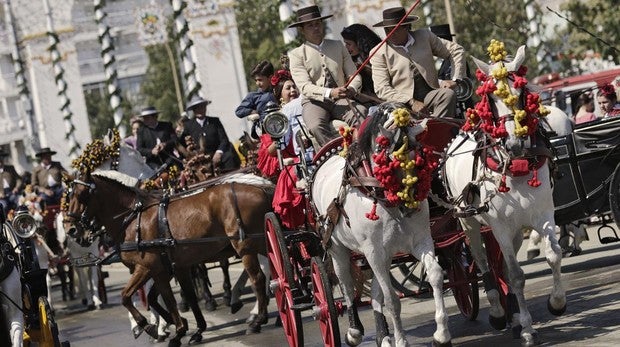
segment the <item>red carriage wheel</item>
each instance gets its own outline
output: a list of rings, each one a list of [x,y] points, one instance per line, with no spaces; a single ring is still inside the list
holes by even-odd
[[[270,287],[273,293],[278,307],[279,313],[288,343],[291,347],[303,346],[303,331],[300,311],[292,309],[294,303],[292,290],[295,285],[293,282],[293,272],[291,262],[280,224],[275,214],[270,212],[265,215],[265,226],[267,253],[271,270],[271,278]]]
[[[330,283],[326,267],[320,256],[314,256],[311,262],[311,272],[313,287],[313,295],[315,307],[313,313],[314,318],[319,321],[320,327],[324,342],[324,346],[328,347],[339,346],[341,345],[338,321],[338,313],[334,302],[331,283]]]
[[[463,316],[472,321],[476,320],[479,310],[479,297],[478,280],[475,267],[471,266],[472,262],[467,253],[467,246],[464,240],[460,240],[454,249],[455,253],[450,255],[451,263],[447,273],[451,289],[458,307]]]

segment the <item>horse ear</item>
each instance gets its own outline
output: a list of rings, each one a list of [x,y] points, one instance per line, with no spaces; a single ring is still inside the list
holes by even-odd
[[[103,137],[103,142],[105,146],[110,146],[113,137],[113,133],[112,130],[108,128],[107,132]]]
[[[512,72],[518,70],[525,60],[525,45],[521,45],[518,49],[516,54],[511,62],[505,64],[508,71]]]
[[[485,75],[489,75],[490,71],[490,65],[472,56],[473,57],[471,57],[478,69],[480,69]]]

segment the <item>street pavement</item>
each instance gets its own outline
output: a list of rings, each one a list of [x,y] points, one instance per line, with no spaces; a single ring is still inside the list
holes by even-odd
[[[523,245],[518,257],[526,274],[526,296],[534,324],[539,334],[541,346],[616,346],[620,341],[620,243],[601,245],[596,234],[598,226],[588,227],[589,240],[582,243],[583,253],[579,256],[564,258],[562,263],[563,277],[567,295],[567,312],[558,318],[547,311],[546,304],[552,282],[550,270],[542,256],[527,262]],[[60,330],[61,341],[68,340],[72,346],[96,347],[105,346],[164,346],[168,343],[153,343],[145,333],[136,340],[131,335],[126,309],[120,305],[120,291],[129,277],[128,270],[118,263],[103,268],[111,275],[106,279],[109,303],[100,310],[88,311],[79,301],[61,302],[59,289],[55,289],[53,301]],[[275,300],[269,300],[270,321],[258,335],[245,335],[245,320],[253,304],[252,294],[243,295],[245,306],[237,314],[231,314],[230,309],[222,304],[221,293],[221,270],[213,269],[209,273],[219,305],[215,312],[205,312],[208,328],[200,345],[251,346],[286,346],[282,328],[274,325],[276,313]],[[480,292],[480,312],[476,321],[467,321],[460,313],[450,293],[445,294],[446,303],[450,317],[449,324],[454,346],[520,346],[519,340],[513,340],[510,331],[494,331],[488,323],[488,304],[482,288]],[[435,326],[433,318],[435,309],[431,298],[402,298],[402,319],[410,346],[429,346]],[[306,346],[322,346],[318,323],[313,321],[309,311],[302,312],[304,341]],[[375,346],[374,338],[375,330],[371,308],[367,306],[361,309],[360,316],[366,329],[366,334],[361,346]],[[231,277],[235,280],[242,270],[240,263],[230,267]],[[348,320],[346,316],[338,318],[342,336],[348,326]],[[182,313],[190,321],[190,334],[195,330],[195,321],[191,313]],[[181,340],[187,346],[189,335]],[[178,286],[174,283],[174,290],[178,293]]]

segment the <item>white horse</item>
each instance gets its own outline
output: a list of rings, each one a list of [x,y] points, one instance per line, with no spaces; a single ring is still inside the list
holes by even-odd
[[[78,297],[82,298],[82,303],[90,309],[95,308],[100,310],[102,303],[98,295],[99,275],[97,265],[79,266],[77,263],[74,269],[78,286]],[[64,215],[60,212],[56,217],[55,223],[58,239],[61,244],[65,244],[69,252],[72,261],[79,259],[93,259],[99,256],[99,246],[97,241],[84,243],[68,235],[64,228],[63,221]]]
[[[550,171],[544,160],[550,160],[550,153],[541,145],[537,146],[535,139],[524,134],[534,130],[539,108],[532,104],[539,101],[532,97],[526,106],[520,106],[529,110],[524,119],[516,121],[514,115],[518,104],[511,104],[508,98],[516,101],[521,92],[515,88],[514,81],[526,82],[522,76],[515,74],[524,59],[524,46],[519,49],[512,63],[505,63],[500,59],[491,66],[474,58],[478,68],[487,76],[479,90],[483,100],[490,103],[477,108],[480,112],[475,118],[468,118],[470,128],[465,128],[448,147],[443,172],[446,187],[454,200],[463,226],[471,242],[472,253],[483,275],[488,298],[490,302],[490,323],[497,328],[502,330],[506,323],[504,309],[501,305],[497,284],[492,282],[485,254],[481,244],[480,229],[482,224],[490,226],[503,254],[511,292],[507,298],[509,308],[513,308],[518,302],[518,311],[508,312],[514,334],[519,332],[523,345],[530,346],[537,342],[537,333],[532,326],[532,319],[527,307],[524,294],[525,276],[515,256],[522,244],[524,228],[536,230],[546,239],[545,256],[552,270],[554,284],[547,304],[550,312],[560,316],[566,309],[565,291],[561,279],[561,249],[556,238],[553,200]],[[505,55],[503,44],[493,41],[488,50]],[[494,87],[500,90],[501,98],[492,93]],[[501,172],[490,169],[494,162]],[[537,169],[531,167],[538,163],[543,164]],[[508,72],[511,82],[507,81],[505,72]],[[528,160],[529,155],[535,159]]]
[[[24,319],[24,315],[22,311],[22,285],[19,270],[16,264],[18,260],[14,253],[9,256],[9,249],[15,247],[9,241],[7,226],[3,222],[2,227],[2,234],[0,234],[0,247],[4,248],[0,252],[0,256],[5,255],[0,261],[0,270],[0,274],[5,271],[7,272],[5,278],[0,277],[0,308],[2,317],[0,329],[4,332],[0,336],[5,337],[7,332],[10,333],[8,337],[12,346],[17,347],[23,346]],[[0,342],[6,342],[4,337]]]
[[[346,159],[338,155],[334,155],[320,164],[316,171],[311,189],[311,197],[320,218],[325,223],[333,226],[328,251],[332,257],[335,272],[340,282],[348,310],[350,326],[347,332],[346,341],[351,347],[360,344],[364,333],[363,327],[357,315],[354,299],[354,287],[351,268],[351,251],[359,252],[365,256],[375,276],[372,292],[372,302],[377,324],[377,342],[390,347],[391,342],[383,314],[383,303],[393,319],[395,346],[408,346],[400,316],[401,310],[400,301],[391,285],[389,273],[392,257],[399,252],[410,253],[423,263],[428,273],[428,281],[433,288],[436,309],[435,318],[437,329],[433,335],[434,342],[439,345],[451,345],[451,338],[447,324],[448,318],[443,299],[443,277],[442,270],[435,257],[434,246],[430,231],[428,202],[425,197],[414,204],[413,208],[406,208],[400,204],[390,207],[382,200],[365,195],[363,187],[350,185],[343,175],[348,172]],[[406,110],[397,105],[387,103],[380,106],[369,121],[364,133],[371,134],[366,141],[363,136],[359,142],[361,151],[365,151],[375,147],[375,140],[380,130],[393,147],[399,139],[395,135],[391,125],[398,124],[401,112]],[[401,127],[412,150],[415,132],[420,128]],[[377,155],[392,162],[392,153],[385,151]],[[408,158],[412,152],[405,151],[404,155]]]

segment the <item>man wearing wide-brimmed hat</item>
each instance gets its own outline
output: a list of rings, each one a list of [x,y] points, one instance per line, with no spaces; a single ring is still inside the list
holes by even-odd
[[[383,10],[383,20],[372,27],[383,27],[386,35],[396,28],[385,44],[378,49],[371,59],[374,89],[378,97],[387,101],[401,102],[409,105],[413,111],[423,116],[428,116],[430,111],[434,117],[454,117],[456,108],[456,96],[453,89],[457,86],[455,80],[465,77],[465,64],[464,49],[455,42],[440,39],[428,29],[423,29],[411,31],[411,24],[419,19],[414,15],[408,16],[404,8],[396,7]],[[437,71],[435,67],[435,57],[451,60],[453,65],[452,78],[448,80],[439,80]]]
[[[189,135],[201,153],[211,155],[214,168],[221,172],[231,171],[239,168],[241,161],[229,139],[219,118],[215,117],[207,116],[207,105],[212,102],[201,97],[196,97],[188,103],[187,111],[193,113],[194,117],[186,122],[184,128],[180,141],[185,146],[187,146],[185,138]]]
[[[140,114],[143,125],[138,129],[136,139],[136,148],[145,158],[148,165],[153,169],[157,169],[167,162],[169,164],[176,159],[173,152],[177,141],[177,137],[171,122],[158,121],[157,117],[160,112],[154,107],[150,106],[143,109]]]
[[[57,153],[48,147],[43,147],[36,153],[36,157],[39,158],[40,162],[33,170],[31,178],[31,184],[45,205],[59,205],[63,190],[62,183],[62,175],[67,172],[60,162],[52,161],[52,156]]]
[[[352,99],[360,90],[362,82],[360,75],[356,75],[347,88],[345,86],[349,78],[354,75],[357,69],[344,45],[341,41],[325,39],[325,32],[323,19],[329,18],[333,15],[321,15],[318,6],[314,5],[297,10],[297,21],[291,24],[289,28],[296,27],[304,37],[305,43],[289,52],[290,69],[294,81],[304,97],[302,104],[303,109],[302,113],[303,119],[310,132],[314,135],[319,145],[323,145],[333,138],[337,137],[338,133],[331,124],[331,120],[336,119],[344,120],[350,125],[356,125],[366,115],[366,108]]]
[[[2,184],[2,188],[0,191],[0,203],[6,213],[10,209],[17,207],[18,195],[22,188],[22,178],[16,171],[15,167],[12,165],[4,164],[4,158],[10,155],[2,148],[0,148],[0,184]]]

